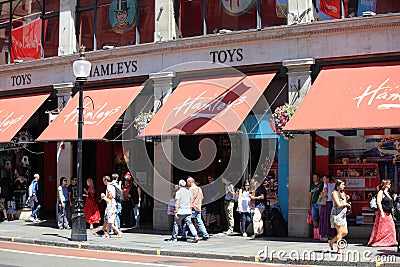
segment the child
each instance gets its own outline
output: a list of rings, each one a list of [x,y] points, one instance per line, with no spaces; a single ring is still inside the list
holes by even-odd
[[[105,211],[105,234],[102,236],[105,238],[110,238],[109,233],[111,226],[117,233],[117,237],[121,237],[122,236],[122,232],[118,230],[118,228],[116,224],[116,219],[117,205],[115,200],[112,194],[109,190],[106,197],[104,193],[101,194],[101,198],[105,200],[107,204]]]
[[[7,211],[8,219],[9,221],[13,221],[14,220],[14,216],[16,212],[16,203],[14,195],[8,202],[7,200]]]

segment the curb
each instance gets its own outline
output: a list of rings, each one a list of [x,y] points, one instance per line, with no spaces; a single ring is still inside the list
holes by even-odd
[[[22,243],[28,244],[52,246],[68,248],[105,251],[111,251],[149,255],[195,258],[238,261],[262,263],[283,264],[288,266],[293,265],[308,265],[331,266],[361,266],[359,267],[376,266],[386,267],[395,266],[400,266],[400,263],[383,263],[379,264],[375,262],[362,262],[322,260],[299,260],[269,259],[263,260],[256,256],[235,255],[219,254],[200,252],[184,252],[170,250],[166,250],[129,248],[123,247],[87,244],[79,242],[73,243],[68,243],[53,241],[47,241],[36,239],[31,239],[19,237],[0,237],[0,241]]]

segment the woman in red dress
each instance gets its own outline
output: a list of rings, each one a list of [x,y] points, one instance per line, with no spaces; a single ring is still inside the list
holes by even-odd
[[[89,187],[88,189],[84,189],[86,194],[83,195],[87,197],[86,198],[84,209],[84,213],[86,218],[86,222],[90,224],[90,230],[93,230],[93,224],[98,223],[99,223],[101,218],[100,214],[95,198],[95,191],[93,183],[93,179],[89,178],[87,180],[87,186]]]
[[[381,247],[387,247],[397,245],[396,236],[395,225],[392,217],[391,212],[393,208],[393,200],[389,193],[389,189],[391,186],[391,181],[388,179],[384,179],[381,183],[377,197],[377,203],[378,209],[376,212],[376,217],[372,231],[368,246]]]

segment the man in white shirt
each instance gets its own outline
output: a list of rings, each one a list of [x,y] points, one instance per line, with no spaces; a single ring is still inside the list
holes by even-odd
[[[193,203],[193,199],[192,194],[186,187],[185,189],[186,183],[184,180],[179,180],[179,188],[175,196],[176,203],[175,204],[175,212],[173,229],[171,238],[166,241],[173,242],[177,241],[177,237],[179,229],[179,225],[183,222],[188,226],[194,238],[194,243],[198,243],[198,237],[197,232],[191,220],[191,215],[192,213],[191,208]]]

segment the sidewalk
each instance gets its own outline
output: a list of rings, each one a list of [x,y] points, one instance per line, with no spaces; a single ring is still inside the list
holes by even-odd
[[[345,253],[341,255],[329,252],[328,244],[324,242],[319,242],[309,238],[278,238],[268,237],[251,240],[240,235],[228,236],[221,233],[213,235],[209,240],[196,243],[186,242],[163,242],[170,237],[170,232],[160,231],[149,229],[122,229],[124,233],[122,238],[115,238],[105,239],[87,230],[88,241],[83,242],[69,241],[71,230],[57,230],[55,221],[43,221],[37,224],[16,220],[16,221],[0,223],[0,241],[6,241],[65,247],[138,253],[154,255],[166,255],[184,257],[195,257],[232,260],[280,263],[285,265],[296,264],[335,266],[376,266],[376,258],[384,262],[379,266],[400,266],[400,258],[396,253],[397,247],[383,248],[373,248],[364,246],[367,240],[350,240]]]

